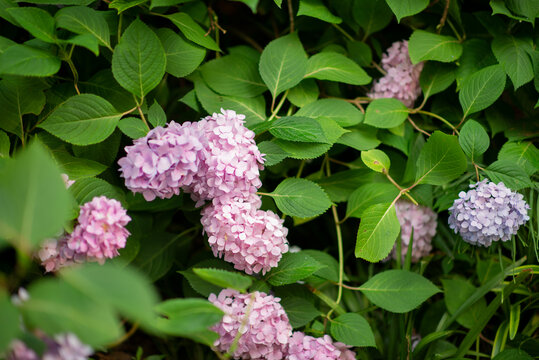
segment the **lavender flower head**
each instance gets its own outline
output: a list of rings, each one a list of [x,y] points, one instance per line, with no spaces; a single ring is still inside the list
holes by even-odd
[[[211,200],[215,203],[220,202],[224,204],[235,197],[241,197],[246,198],[251,194],[255,193],[262,184],[259,177],[259,171],[263,169],[264,160],[254,140],[255,133],[244,126],[244,115],[238,114],[234,111],[221,109],[221,114],[215,113],[193,124],[203,133],[207,143],[205,148],[204,161],[200,164],[200,168],[191,185],[185,187],[185,191],[191,194],[192,199],[197,202],[197,206],[201,206],[205,200]]]
[[[420,74],[423,67],[423,62],[416,65],[412,65],[408,52],[408,41],[405,40],[393,43],[382,57],[381,64],[382,68],[386,71],[386,75],[374,82],[372,89],[368,96],[375,99],[382,98],[394,98],[399,100],[408,107],[412,106],[417,98],[421,93],[421,89],[419,83]]]
[[[407,252],[410,239],[413,230],[412,259],[413,263],[419,261],[421,257],[427,256],[432,251],[432,239],[436,233],[437,219],[437,215],[432,209],[422,206],[417,206],[406,201],[398,201],[395,205],[397,217],[401,226],[401,257],[404,258]],[[393,259],[397,257],[395,245],[392,254]]]
[[[217,297],[214,293],[209,296],[209,301],[222,310],[225,314],[221,322],[211,328],[219,334],[219,339],[215,341],[214,346],[218,351],[227,352],[234,341],[239,330],[242,334],[233,355],[234,359],[254,359],[277,360],[284,358],[286,346],[292,333],[292,329],[285,311],[279,303],[280,299],[257,291],[250,294],[242,294],[232,289],[223,289]]]
[[[459,233],[465,241],[473,245],[481,245],[487,247],[491,245],[493,241],[507,241],[517,233],[519,227],[529,220],[528,211],[530,207],[523,199],[523,195],[512,191],[501,182],[496,185],[486,179],[470,186],[471,190],[466,192],[462,191],[449,209],[450,215],[448,220],[450,228]]]
[[[38,330],[37,335],[45,344],[46,348],[41,358],[33,350],[29,348],[21,340],[15,340],[11,343],[10,352],[8,353],[7,360],[85,360],[93,354],[93,349],[90,347],[82,343],[74,334],[70,333],[56,335],[54,338],[50,338],[42,332]]]
[[[259,273],[260,271],[264,274],[272,268],[276,267],[283,254],[288,251],[288,245],[286,237],[288,229],[282,225],[284,221],[271,211],[258,210],[262,202],[257,194],[251,194],[247,199],[237,198],[225,204],[211,204],[203,208],[201,222],[208,237],[208,241],[215,256],[224,257],[224,260],[233,263],[235,268],[244,271],[248,274]]]
[[[345,344],[337,342],[333,343],[331,337],[327,335],[319,338],[315,338],[298,331],[299,332],[294,332],[288,343],[287,352],[285,359],[290,360],[354,360],[356,357],[355,353],[347,348]]]
[[[113,199],[109,199],[104,196],[95,197],[89,202],[81,206],[81,210],[78,219],[78,224],[67,241],[68,248],[78,254],[83,254],[90,258],[94,258],[103,262],[105,258],[112,258],[119,255],[118,250],[125,247],[127,238],[130,233],[125,227],[131,219],[118,201]]]
[[[179,125],[172,120],[167,128],[157,127],[152,130],[144,137],[134,141],[134,145],[125,147],[127,155],[118,161],[127,188],[134,192],[140,192],[148,202],[156,198],[170,198],[173,194],[178,195],[181,187],[190,185],[196,172],[199,171],[199,164],[201,160],[201,154],[203,137],[196,126],[188,122]]]

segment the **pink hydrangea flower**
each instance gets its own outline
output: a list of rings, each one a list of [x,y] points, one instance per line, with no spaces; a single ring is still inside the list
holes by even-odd
[[[401,226],[401,257],[403,260],[406,255],[413,228],[412,262],[418,262],[420,258],[428,255],[432,249],[432,239],[436,233],[437,221],[437,214],[430,208],[422,206],[418,206],[406,201],[398,201],[395,206],[397,217]],[[392,253],[392,257],[396,259],[397,255],[395,246]]]
[[[74,180],[70,180],[67,174],[61,174],[61,176],[63,180],[66,187],[67,188],[68,188],[76,182]]]
[[[412,107],[415,101],[421,93],[421,89],[419,83],[420,74],[424,64],[421,63],[414,65],[411,62],[408,51],[408,42],[405,40],[393,43],[387,51],[382,57],[381,64],[382,68],[386,71],[386,75],[374,82],[372,89],[368,96],[375,99],[382,98],[394,98],[399,100],[408,107]]]
[[[262,184],[259,177],[264,160],[254,140],[255,134],[244,126],[244,115],[238,114],[234,111],[222,109],[220,114],[215,113],[195,123],[200,131],[203,131],[206,142],[204,161],[200,163],[200,168],[190,185],[185,187],[185,191],[189,193],[198,206],[202,205],[205,200],[211,200],[225,203],[236,196],[247,198],[250,194],[255,193]]]
[[[125,227],[131,219],[118,201],[113,199],[109,199],[104,196],[95,197],[89,202],[81,206],[81,210],[78,219],[78,224],[67,241],[68,248],[79,254],[83,254],[90,258],[94,258],[102,262],[106,258],[112,258],[119,255],[118,250],[125,247],[129,232]]]
[[[357,357],[354,352],[348,349],[346,345],[338,342],[334,343],[329,335],[324,335],[323,337],[317,338],[306,335],[302,332],[293,332],[292,336],[289,340],[286,354],[284,359],[291,360],[353,360]]]
[[[280,299],[257,291],[250,294],[242,294],[232,289],[223,289],[217,297],[214,293],[209,296],[209,301],[222,310],[225,314],[220,323],[211,328],[219,334],[219,339],[215,341],[214,346],[218,351],[227,352],[234,341],[238,332],[242,334],[233,353],[234,359],[253,359],[276,360],[283,359],[285,352],[286,346],[292,333],[292,329],[285,311],[279,303]]]
[[[173,194],[178,195],[181,187],[191,185],[194,175],[198,172],[201,159],[202,142],[204,138],[203,133],[199,131],[197,126],[187,122],[180,125],[173,121],[168,124],[167,128],[157,127],[152,130],[144,137],[134,141],[134,145],[125,147],[127,155],[118,161],[127,188],[134,192],[141,192],[147,201],[154,200],[156,196],[162,198],[170,198]]]
[[[46,347],[44,352],[41,358],[31,349],[26,346],[21,340],[14,340],[11,345],[7,358],[7,360],[87,360],[93,353],[93,349],[80,341],[77,336],[71,333],[60,334],[55,336],[52,338],[49,337],[41,331],[36,331],[36,336],[44,342]]]
[[[277,265],[283,254],[288,251],[288,245],[286,237],[288,229],[282,225],[284,221],[271,211],[258,210],[262,202],[257,194],[252,194],[246,199],[236,198],[228,203],[209,204],[202,211],[201,223],[208,236],[208,241],[215,256],[224,257],[224,260],[233,263],[236,269],[244,271],[249,274],[262,272],[264,274]]]
[[[44,240],[37,255],[45,269],[46,272],[55,272],[64,267],[68,267],[74,264],[87,262],[89,260],[85,254],[79,254],[68,247],[69,234],[64,234],[56,239],[53,238]]]

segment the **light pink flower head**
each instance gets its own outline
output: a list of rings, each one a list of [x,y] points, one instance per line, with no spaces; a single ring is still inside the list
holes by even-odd
[[[236,359],[253,359],[276,360],[283,359],[286,346],[292,333],[292,329],[285,311],[279,303],[280,299],[257,291],[250,294],[242,294],[232,289],[223,289],[217,297],[214,293],[209,296],[209,301],[222,310],[225,314],[221,322],[211,328],[221,337],[213,344],[218,351],[227,352],[233,343],[239,331],[242,335],[232,356]]]
[[[226,203],[230,198],[239,197],[247,198],[250,194],[255,193],[261,184],[259,171],[263,169],[264,160],[254,140],[255,133],[244,126],[244,115],[238,114],[231,110],[222,110],[220,114],[216,113],[192,124],[204,133],[205,140],[204,161],[200,164],[200,168],[191,184],[185,187],[185,191],[191,193],[191,196],[198,206],[202,205],[205,200],[213,200],[214,203],[219,202]]]
[[[80,341],[77,336],[71,333],[59,334],[51,338],[41,331],[37,330],[35,335],[45,343],[45,349],[41,358],[31,349],[26,346],[22,341],[18,340],[13,341],[7,359],[10,360],[87,360],[93,353],[93,349]]]
[[[210,204],[203,209],[201,221],[204,229],[208,236],[208,241],[215,256],[224,257],[224,260],[233,263],[235,268],[250,274],[262,272],[264,274],[272,268],[276,267],[283,254],[288,251],[288,245],[286,237],[288,229],[282,225],[284,221],[271,211],[258,210],[262,202],[257,194],[251,194],[247,199],[237,198],[225,204]]]
[[[387,51],[382,57],[381,64],[382,68],[386,71],[386,75],[374,82],[373,88],[368,96],[375,99],[382,98],[394,98],[399,100],[408,107],[412,107],[415,101],[421,93],[421,89],[419,83],[420,74],[424,64],[421,63],[414,65],[411,62],[408,51],[408,41],[405,40],[393,43]]]
[[[39,250],[36,255],[41,261],[42,266],[45,267],[45,272],[55,272],[64,267],[68,267],[78,263],[83,263],[91,260],[84,254],[79,254],[68,247],[69,234],[62,234],[60,237],[47,239],[43,241]]]
[[[334,343],[329,335],[324,335],[323,337],[317,338],[306,335],[302,332],[298,332],[294,332],[288,343],[285,359],[290,360],[353,360],[357,357],[354,352],[348,349],[347,345],[338,342]]]
[[[68,248],[78,254],[83,254],[90,258],[94,258],[101,262],[106,258],[112,258],[119,255],[118,250],[125,247],[129,232],[125,227],[131,219],[118,201],[113,199],[109,199],[104,196],[95,197],[89,202],[81,206],[81,210],[78,219],[78,224],[67,241]]]
[[[74,180],[70,180],[68,175],[66,174],[61,174],[62,180],[63,180],[66,187],[67,188],[68,188],[76,182]]]
[[[423,206],[418,206],[406,201],[398,201],[395,206],[397,217],[401,226],[401,258],[405,257],[408,249],[409,241],[413,231],[412,258],[412,262],[418,262],[420,258],[428,255],[432,249],[432,239],[436,233],[437,221],[437,214],[430,208]],[[393,259],[397,257],[395,245],[392,254]]]
[[[152,130],[144,137],[134,141],[134,145],[125,147],[127,155],[118,161],[127,188],[134,192],[141,192],[147,201],[154,200],[156,196],[162,198],[170,198],[173,194],[178,195],[181,187],[191,185],[194,176],[199,170],[199,164],[201,160],[202,141],[204,140],[203,133],[198,131],[198,127],[187,122],[180,125],[173,121],[168,124],[167,128],[157,127]]]

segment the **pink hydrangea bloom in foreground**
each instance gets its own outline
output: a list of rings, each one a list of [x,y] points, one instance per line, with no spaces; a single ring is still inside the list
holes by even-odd
[[[6,360],[86,360],[93,352],[92,348],[82,343],[74,334],[70,333],[56,335],[54,339],[49,337],[40,331],[36,334],[45,344],[46,347],[41,358],[31,349],[26,346],[22,341],[18,340],[13,341],[9,352]]]
[[[423,63],[413,65],[408,54],[408,41],[400,41],[393,43],[386,53],[382,56],[381,64],[382,68],[386,71],[386,75],[375,81],[372,89],[368,96],[372,98],[394,98],[399,100],[408,107],[412,107],[416,99],[421,93],[421,89],[419,83],[420,74],[423,67]]]
[[[293,332],[292,336],[289,340],[286,355],[284,359],[291,360],[354,360],[356,357],[354,352],[348,349],[347,345],[337,342],[334,344],[330,336],[326,335],[322,337],[318,338],[306,335],[302,332]]]
[[[205,149],[204,160],[201,164],[198,172],[190,185],[185,188],[199,207],[206,200],[211,200],[215,203],[221,202],[225,203],[235,197],[247,198],[250,194],[255,193],[262,184],[259,177],[264,160],[254,140],[255,133],[244,126],[244,115],[238,114],[234,111],[222,109],[220,114],[215,113],[193,124],[197,126],[207,141]]]
[[[218,351],[227,352],[234,341],[239,330],[242,334],[233,355],[234,359],[251,359],[278,360],[284,358],[286,346],[292,333],[292,329],[285,311],[279,303],[280,299],[260,292],[256,292],[249,294],[242,294],[232,289],[223,289],[217,297],[214,293],[209,296],[209,301],[222,310],[225,314],[221,322],[211,328],[221,337],[213,344]]]
[[[78,254],[68,247],[68,243],[69,235],[61,235],[58,239],[46,239],[41,245],[41,247],[37,254],[44,267],[46,272],[55,272],[61,269],[61,268],[70,266],[76,263],[84,263],[88,260],[85,254]]]
[[[276,267],[283,254],[288,251],[288,245],[286,237],[288,229],[282,225],[284,221],[271,211],[258,210],[262,200],[255,194],[251,194],[247,199],[237,198],[225,204],[210,204],[203,209],[201,221],[204,229],[208,236],[208,241],[215,256],[224,257],[224,260],[233,263],[236,269],[244,271],[249,274],[262,272],[264,274],[272,268]]]
[[[180,125],[173,121],[168,124],[167,128],[157,127],[149,132],[145,137],[135,140],[134,145],[125,147],[127,155],[118,161],[127,188],[134,192],[141,192],[147,201],[154,200],[156,196],[162,198],[170,198],[173,194],[178,195],[181,187],[191,185],[194,176],[199,170],[199,165],[201,158],[202,143],[204,139],[203,132],[198,131],[198,126],[187,122]]]
[[[395,205],[397,217],[401,226],[401,257],[404,258],[407,252],[410,238],[413,230],[412,259],[413,263],[419,261],[421,257],[427,256],[432,251],[432,239],[436,233],[437,219],[437,215],[432,209],[422,206],[418,206],[406,201],[398,201]],[[397,257],[395,245],[392,254],[394,259]]]

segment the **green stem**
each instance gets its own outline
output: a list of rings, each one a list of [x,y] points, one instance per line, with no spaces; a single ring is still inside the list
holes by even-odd
[[[355,41],[354,37],[351,36],[351,35],[338,25],[336,24],[332,24],[335,28],[351,41]]]
[[[459,134],[459,133],[455,126],[452,125],[449,121],[442,117],[434,113],[423,110],[417,109],[418,110],[413,110],[409,112],[412,113],[419,113],[430,116],[437,119],[441,121],[448,126],[457,134]]]
[[[270,121],[274,119],[277,115],[284,103],[288,95],[289,91],[290,90],[286,90],[286,92],[285,92],[277,105],[277,107],[273,110],[271,115],[268,119],[267,121]],[[274,103],[275,99],[275,97],[273,101]]]

